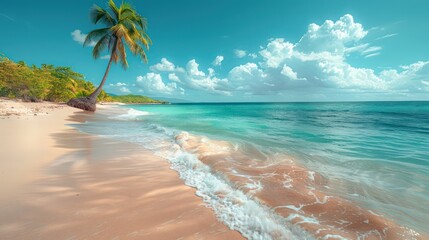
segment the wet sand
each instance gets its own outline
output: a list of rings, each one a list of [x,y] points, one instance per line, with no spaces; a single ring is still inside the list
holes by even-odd
[[[183,148],[197,155],[202,162],[216,172],[221,173],[224,178],[243,192],[257,201],[273,210],[277,214],[289,220],[294,226],[298,226],[318,239],[390,239],[394,240],[411,239],[429,239],[429,237],[400,225],[387,217],[375,213],[345,199],[332,195],[328,195],[326,190],[329,184],[329,180],[318,174],[310,171],[299,165],[291,157],[278,155],[278,159],[284,159],[273,164],[269,164],[254,158],[258,155],[239,151],[229,142],[210,139],[185,133],[177,136],[176,138]],[[225,195],[219,191],[218,195]],[[273,239],[278,238],[274,234]]]
[[[85,120],[85,114],[67,107],[55,109],[43,116],[26,117],[12,116],[0,120],[1,138],[0,164],[1,168],[0,199],[0,239],[226,239],[243,239],[239,233],[231,230],[217,220],[213,212],[203,204],[202,200],[195,195],[195,190],[183,184],[176,172],[170,169],[167,162],[139,146],[128,143],[111,140],[80,133],[64,124]]]

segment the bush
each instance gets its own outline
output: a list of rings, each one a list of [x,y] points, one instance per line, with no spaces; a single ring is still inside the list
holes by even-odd
[[[5,57],[0,56],[0,96],[12,98],[19,98],[25,101],[40,101],[44,100],[56,102],[65,102],[75,97],[86,96],[96,89],[92,83],[85,80],[83,75],[74,71],[69,67],[56,67],[52,65],[42,64],[41,68],[34,65],[29,66],[22,61],[16,63]],[[97,99],[103,101],[110,100],[110,97],[103,91]]]

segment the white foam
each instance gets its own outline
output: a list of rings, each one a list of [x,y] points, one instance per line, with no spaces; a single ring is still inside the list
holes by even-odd
[[[313,171],[308,171],[308,177],[311,181],[315,181],[315,172]]]
[[[137,120],[141,118],[141,116],[152,115],[152,113],[138,110],[133,109],[129,109],[127,112],[127,113],[111,117],[109,117],[110,119],[123,120]]]
[[[111,137],[116,137],[142,145],[169,161],[172,169],[178,172],[180,176],[188,186],[194,187],[198,196],[202,198],[209,208],[212,208],[218,219],[231,229],[239,231],[242,235],[248,239],[262,240],[277,239],[314,239],[310,234],[291,222],[275,213],[273,209],[268,208],[252,198],[251,194],[247,194],[229,184],[221,174],[217,174],[211,170],[209,166],[200,161],[197,156],[187,151],[182,147],[190,137],[189,133],[163,127],[156,124],[147,124],[140,130],[145,133],[140,135],[137,131],[132,135],[116,135],[112,134]],[[137,111],[128,111],[127,114],[120,115],[122,119],[127,120],[131,117],[147,115],[145,112]],[[255,191],[259,191],[263,186],[258,182],[254,181],[253,184],[246,186],[251,188]]]
[[[212,208],[219,219],[232,229],[239,231],[245,237],[249,239],[313,239],[310,235],[298,227],[291,224],[283,218],[277,215],[270,209],[260,204],[239,190],[233,188],[221,178],[211,173],[210,168],[198,160],[196,156],[185,151],[178,145],[175,149],[174,153],[167,157],[171,164],[172,169],[176,170],[187,185],[191,186],[197,189],[196,194],[202,198],[208,207]],[[177,142],[183,141],[183,137],[188,135],[182,133]]]

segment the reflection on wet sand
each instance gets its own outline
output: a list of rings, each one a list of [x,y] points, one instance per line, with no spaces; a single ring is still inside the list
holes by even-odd
[[[56,147],[70,150],[66,154],[61,156],[44,168],[42,176],[39,180],[25,186],[23,193],[2,203],[0,210],[0,239],[106,239],[121,238],[152,239],[174,239],[178,238],[189,239],[242,239],[241,235],[236,231],[232,231],[218,221],[210,209],[206,208],[193,189],[184,185],[175,172],[169,169],[168,163],[145,150],[132,144],[95,137],[69,129],[60,133],[54,133],[50,136],[56,140]]]

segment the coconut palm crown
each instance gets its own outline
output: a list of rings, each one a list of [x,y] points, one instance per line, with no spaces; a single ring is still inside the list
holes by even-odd
[[[130,52],[147,62],[147,58],[145,50],[148,50],[151,43],[150,39],[146,32],[147,24],[146,19],[141,16],[129,3],[124,2],[118,7],[113,0],[109,0],[107,10],[95,5],[91,10],[90,15],[91,21],[95,24],[102,23],[106,27],[93,30],[86,37],[84,44],[86,46],[95,44],[92,53],[95,59],[99,58],[101,54],[107,49],[110,54],[110,59],[104,76],[100,84],[94,92],[87,97],[83,98],[78,98],[70,100],[67,104],[71,106],[91,111],[95,111],[96,98],[100,93],[107,78],[112,62],[116,63],[120,62],[125,70],[128,66],[125,44],[129,47]]]

